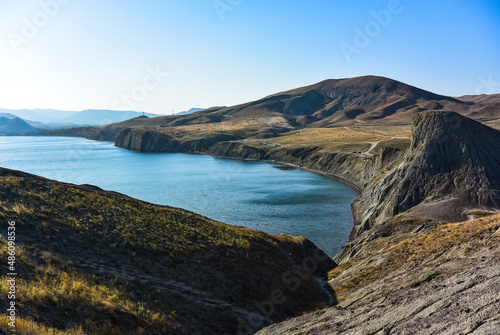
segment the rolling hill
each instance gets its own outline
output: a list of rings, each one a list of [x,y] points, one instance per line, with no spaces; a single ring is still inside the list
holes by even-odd
[[[255,138],[269,138],[295,129],[316,128],[325,128],[358,125],[387,125],[410,125],[416,112],[428,110],[451,110],[493,126],[500,125],[500,118],[498,105],[482,102],[478,103],[440,95],[411,86],[388,78],[373,76],[364,76],[355,78],[331,80],[326,80],[316,84],[274,94],[252,102],[230,107],[215,107],[185,115],[164,116],[148,119],[135,118],[98,128],[83,128],[53,133],[58,135],[77,136],[115,141],[123,130],[143,128],[161,133],[178,133],[174,129],[183,129],[182,133],[191,133],[195,138],[216,137],[214,133],[229,135],[234,139]]]
[[[4,117],[0,117],[0,135],[31,134],[40,130],[32,126],[23,120],[19,118],[15,118],[9,119]]]

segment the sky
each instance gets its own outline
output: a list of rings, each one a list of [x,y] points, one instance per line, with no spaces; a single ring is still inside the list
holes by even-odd
[[[277,92],[316,83],[322,80],[371,75],[389,77],[437,93],[451,96],[500,93],[500,0],[319,0],[313,1],[251,0],[106,0],[0,0],[0,108],[17,109],[45,108],[76,111],[87,109],[135,110],[161,114],[175,113],[195,107],[228,106],[255,100]]]

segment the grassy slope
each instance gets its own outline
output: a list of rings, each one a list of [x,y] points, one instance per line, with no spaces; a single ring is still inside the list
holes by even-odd
[[[380,237],[369,243],[351,261],[342,264],[329,273],[330,281],[339,301],[338,306],[311,313],[263,328],[258,335],[281,334],[285,335],[378,334],[497,334],[500,323],[499,301],[500,283],[500,214],[482,216],[480,212],[476,219],[464,222],[445,224],[431,224],[425,220],[410,220],[402,216],[396,217],[389,225],[379,232]]]
[[[389,126],[385,127],[369,126],[358,126],[354,127],[316,128],[307,128],[302,130],[292,131],[271,139],[251,140],[244,141],[246,145],[258,147],[266,146],[271,148],[275,145],[289,149],[309,147],[319,147],[323,153],[352,152],[367,152],[374,143],[375,145],[370,153],[377,152],[380,148],[389,146],[400,148],[406,148],[409,144],[409,137],[410,131],[409,127],[403,126]]]
[[[474,259],[473,255],[482,249],[498,250],[500,239],[498,232],[500,228],[500,214],[488,214],[484,213],[474,220],[449,224],[433,223],[429,220],[419,219],[409,219],[400,214],[381,228],[378,233],[380,237],[366,246],[354,259],[342,264],[329,273],[330,282],[336,293],[339,302],[349,304],[349,300],[359,295],[366,287],[391,276],[391,274],[403,268],[417,268],[427,263],[434,258],[440,257],[440,264],[458,257],[455,251],[462,249],[459,256],[464,257],[463,268],[456,266],[436,272],[430,277],[411,284],[415,286],[423,285],[437,278],[446,278],[466,269],[471,265],[465,259]]]
[[[241,324],[248,329],[248,320],[255,320],[253,328],[259,328],[271,320],[276,321],[320,306],[326,295],[316,279],[332,268],[333,262],[308,241],[299,237],[272,235],[248,229],[229,226],[183,210],[149,204],[114,193],[52,181],[22,173],[0,169],[0,218],[1,235],[5,236],[7,221],[17,221],[18,263],[18,327],[25,329],[35,329],[34,334],[46,334],[44,327],[77,334],[82,330],[90,334],[184,333],[220,334],[225,332],[234,333]],[[272,313],[261,313],[256,303],[267,301],[277,289],[287,302],[274,305]],[[303,266],[304,259],[315,260],[316,268],[306,270]],[[2,297],[7,293],[6,278],[1,278]],[[6,256],[5,237],[1,237],[2,255]],[[2,263],[2,274],[7,273],[6,264]],[[0,309],[6,307],[6,301],[2,298]]]

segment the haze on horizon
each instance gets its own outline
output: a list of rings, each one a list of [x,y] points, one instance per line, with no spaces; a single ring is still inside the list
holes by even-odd
[[[310,2],[225,0],[145,1],[139,2],[127,1],[27,0],[23,1],[0,1],[0,109],[49,108],[67,110],[100,109],[143,110],[147,112],[168,114],[196,107],[232,105],[257,99],[270,94],[324,80],[369,75],[385,76],[437,93],[452,96],[500,92],[500,2],[493,0],[472,1],[463,0],[434,2],[429,0],[321,1]]]

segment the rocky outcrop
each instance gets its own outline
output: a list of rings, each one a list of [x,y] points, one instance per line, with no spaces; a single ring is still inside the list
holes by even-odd
[[[120,132],[116,140],[115,145],[126,149],[144,152],[174,152],[179,145],[179,142],[174,139],[170,136],[154,130],[129,128]]]
[[[359,233],[369,230],[372,226],[382,224],[394,216],[421,204],[431,211],[432,205],[445,201],[447,206],[439,206],[438,218],[447,221],[458,221],[466,219],[465,209],[491,209],[500,207],[500,132],[453,112],[444,112],[429,111],[416,114],[413,125],[412,142],[401,163],[382,178],[371,183],[365,190],[360,206],[361,218]],[[432,217],[433,212],[427,214]]]
[[[367,244],[378,237],[378,228],[400,213],[413,217],[430,219],[443,222],[456,222],[468,219],[467,213],[471,210],[500,210],[500,132],[453,112],[427,111],[415,114],[413,127],[412,142],[401,161],[392,169],[386,173],[382,172],[366,185],[359,203],[359,217],[355,224],[355,239],[344,246],[334,259],[339,263],[347,261],[357,253]]]

